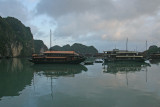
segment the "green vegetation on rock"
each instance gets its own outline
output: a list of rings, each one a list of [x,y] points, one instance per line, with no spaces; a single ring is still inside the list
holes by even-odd
[[[160,47],[155,46],[157,45],[153,45],[152,46],[151,45],[147,51],[149,53],[147,54],[158,53],[160,52]]]
[[[42,40],[34,40],[34,45],[35,53],[38,53],[36,54],[41,53],[48,50],[47,46],[44,44]]]
[[[33,36],[29,27],[25,27],[18,19],[11,17],[4,18],[0,17],[0,56],[18,57],[32,56],[30,55],[34,52],[33,41]]]
[[[76,43],[71,46],[69,45],[68,44],[61,47],[57,45],[52,47],[51,46],[51,50],[60,51],[74,51],[81,54],[94,54],[98,53],[98,50],[93,46],[86,46],[82,44]]]

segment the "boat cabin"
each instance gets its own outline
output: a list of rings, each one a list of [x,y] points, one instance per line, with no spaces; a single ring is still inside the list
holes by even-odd
[[[79,56],[79,54],[73,51],[47,51],[43,53],[45,56],[52,56],[53,57],[54,56],[58,56],[56,57],[61,56]]]
[[[156,59],[160,59],[160,53],[153,53],[150,55],[150,59],[153,59],[151,60]]]
[[[139,53],[134,51],[130,51],[115,49],[112,50],[114,51],[104,51],[104,59],[109,61],[122,60],[122,61],[125,60],[136,60],[143,59],[143,56],[139,55]]]

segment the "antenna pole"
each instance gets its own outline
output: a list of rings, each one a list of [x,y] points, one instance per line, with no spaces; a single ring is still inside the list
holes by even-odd
[[[137,45],[136,47],[136,53],[137,51]]]
[[[51,38],[52,40],[51,35],[51,28],[50,31],[50,52],[51,50],[51,46],[52,44],[51,41],[52,43]]]
[[[126,51],[128,51],[128,39],[127,37],[126,44]]]
[[[147,49],[148,45],[147,47],[148,44],[146,40],[146,52],[148,48]]]

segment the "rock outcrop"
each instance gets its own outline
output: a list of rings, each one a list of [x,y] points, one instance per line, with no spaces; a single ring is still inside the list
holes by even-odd
[[[57,45],[52,47],[51,46],[51,50],[60,51],[74,51],[81,54],[94,54],[98,53],[98,50],[93,46],[88,46],[78,43],[74,43],[72,46],[68,45],[68,44],[61,47]]]
[[[43,52],[48,50],[47,46],[44,44],[42,40],[34,40],[34,45],[35,53],[40,54],[38,53],[43,53]]]
[[[4,18],[0,17],[0,56],[17,57],[21,57],[32,56],[30,55],[34,52],[33,41],[33,36],[29,27],[27,27],[21,23],[18,19],[11,17]]]

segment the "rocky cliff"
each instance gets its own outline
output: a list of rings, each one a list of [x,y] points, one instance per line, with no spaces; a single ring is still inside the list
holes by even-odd
[[[29,27],[27,27],[23,24],[18,19],[11,17],[4,18],[0,17],[0,56],[18,57],[32,56],[30,55],[34,52],[33,41],[33,36]]]
[[[37,53],[43,53],[43,52],[48,50],[47,46],[44,44],[42,40],[34,40],[34,45],[35,53],[39,54]]]
[[[98,50],[93,46],[87,46],[79,43],[75,43],[71,46],[69,45],[65,45],[61,47],[57,45],[52,47],[51,46],[51,50],[62,51],[74,51],[81,54],[94,54],[98,53]]]

